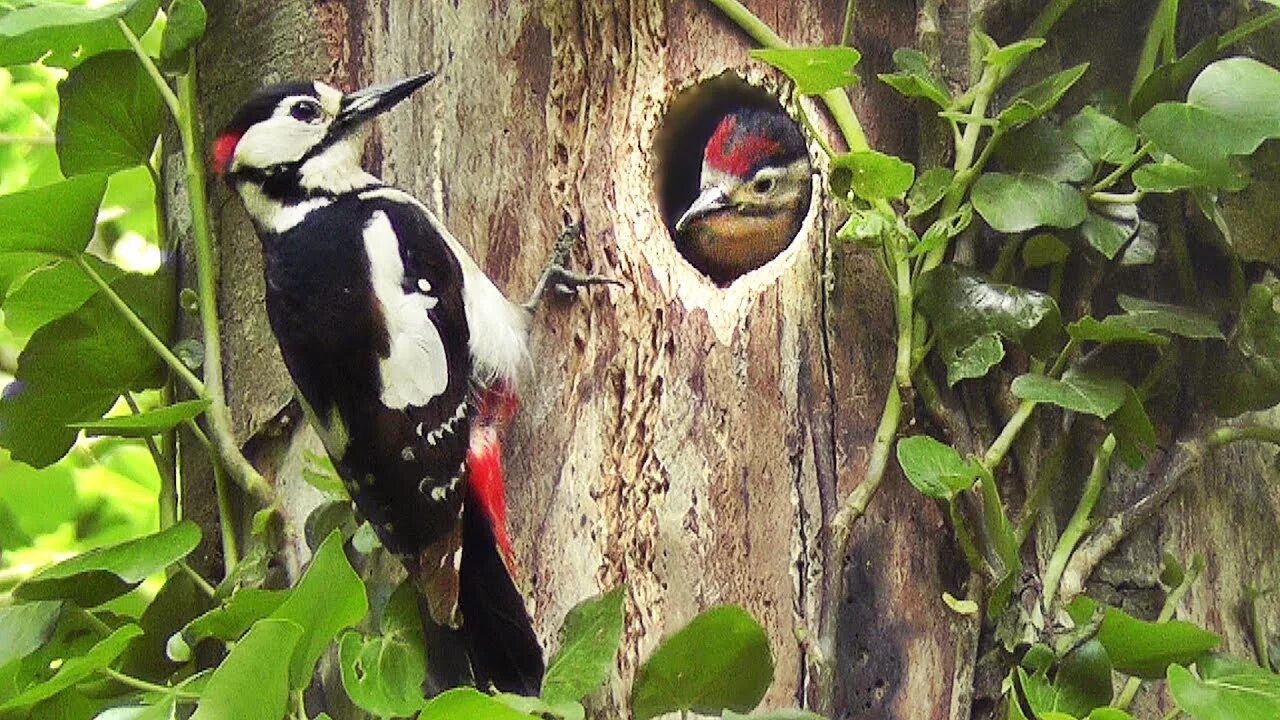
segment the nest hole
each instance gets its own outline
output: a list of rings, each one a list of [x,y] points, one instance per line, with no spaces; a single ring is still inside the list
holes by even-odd
[[[671,101],[654,141],[654,185],[661,215],[679,254],[705,277],[722,287],[771,261],[791,244],[811,206],[811,166],[806,137],[796,122],[769,90],[749,83],[731,70],[681,90]],[[749,190],[753,179],[749,174],[763,171],[759,164],[745,161],[728,163],[736,172],[711,171],[704,179],[704,153],[723,120],[731,116],[750,119],[785,139],[784,147],[799,154],[791,156],[791,173],[771,179],[776,167],[757,180],[757,190],[786,182],[779,192],[788,191],[786,196],[768,197],[769,193],[757,192],[755,198],[772,204],[757,204],[748,192],[728,193],[721,206],[678,227],[681,220],[705,191],[725,184],[726,176],[741,184],[739,191]],[[741,130],[728,142],[731,148],[743,148]],[[765,164],[783,162],[765,153],[758,158]],[[803,174],[801,178],[799,161],[803,159]]]

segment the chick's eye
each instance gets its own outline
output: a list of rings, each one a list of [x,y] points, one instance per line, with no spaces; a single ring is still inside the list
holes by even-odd
[[[750,186],[753,192],[760,194],[766,194],[773,191],[776,185],[776,181],[775,178],[770,177],[755,179]]]
[[[318,104],[312,101],[301,101],[292,106],[290,110],[291,117],[300,121],[310,123],[317,121],[321,115],[321,110]]]

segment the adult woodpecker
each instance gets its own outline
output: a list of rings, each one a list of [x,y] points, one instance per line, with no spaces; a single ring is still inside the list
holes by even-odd
[[[513,381],[529,354],[526,343],[532,308],[547,283],[590,284],[600,281],[549,268],[528,306],[509,302],[448,230],[420,201],[361,169],[359,129],[369,120],[401,101],[432,79],[430,73],[348,94],[321,82],[292,83],[265,89],[246,101],[213,144],[213,165],[240,197],[263,244],[268,318],[304,407],[358,508],[377,532],[384,546],[398,555],[421,592],[434,690],[469,681],[512,692],[537,694],[544,668],[543,655],[512,573],[514,567],[507,535],[498,432],[514,411]]]
[[[718,284],[724,284],[765,264],[784,250],[798,231],[810,201],[811,166],[804,139],[796,125],[780,108],[740,107],[723,116],[703,149],[699,193],[675,223],[678,247],[691,263]]]

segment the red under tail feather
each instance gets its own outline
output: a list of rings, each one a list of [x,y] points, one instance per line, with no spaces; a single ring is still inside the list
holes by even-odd
[[[509,423],[519,404],[509,385],[500,384],[483,391],[479,398],[478,409],[472,425],[467,458],[469,501],[476,503],[491,523],[494,536],[502,552],[506,565],[514,572],[514,559],[507,529],[507,518],[502,460],[501,433]]]

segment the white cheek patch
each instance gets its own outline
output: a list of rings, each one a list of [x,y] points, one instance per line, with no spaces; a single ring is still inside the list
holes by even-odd
[[[344,94],[341,90],[320,81],[315,81],[313,84],[322,107],[329,116],[335,116],[339,112]]]
[[[386,214],[377,211],[364,229],[364,245],[369,260],[374,294],[381,307],[390,340],[390,353],[379,361],[382,403],[390,409],[403,409],[409,406],[426,406],[429,401],[443,393],[448,383],[448,367],[444,344],[437,328],[427,312],[438,301],[434,297],[417,292],[405,293],[402,288],[404,271],[397,238]]]
[[[352,138],[346,138],[331,145],[318,154],[308,159],[299,169],[300,182],[303,188],[310,190],[320,189],[337,194],[377,184],[377,179],[359,166],[359,149]]]

